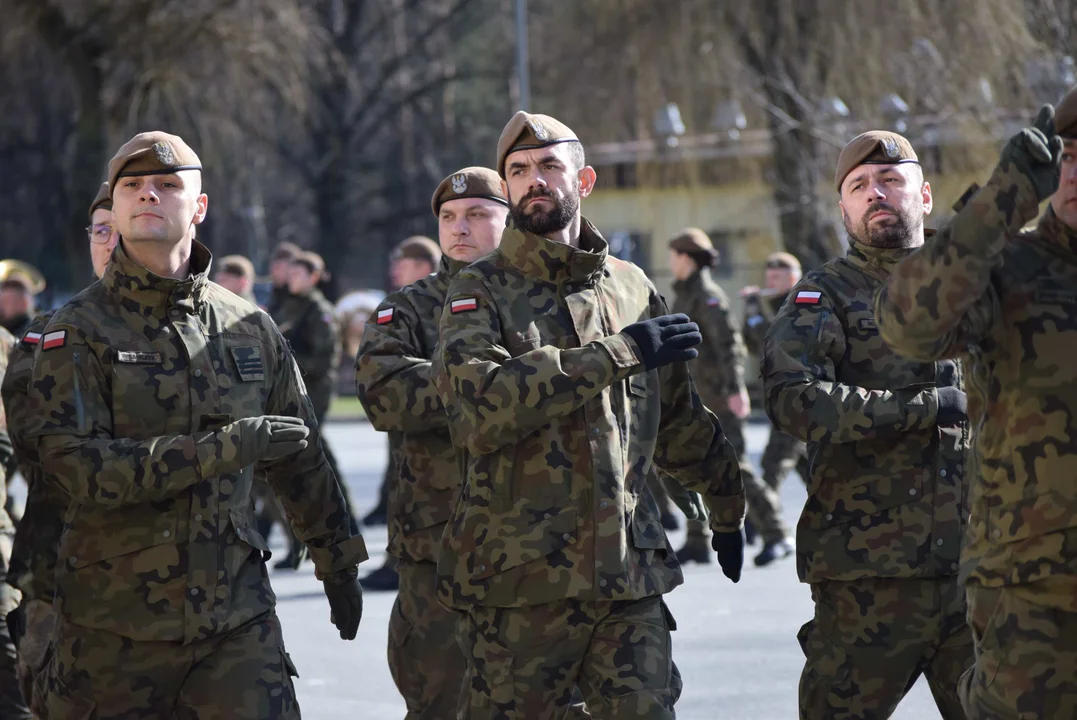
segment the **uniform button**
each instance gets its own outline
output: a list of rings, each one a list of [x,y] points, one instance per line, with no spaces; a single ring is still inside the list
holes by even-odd
[[[595,435],[599,435],[602,431],[597,427],[593,427],[592,430],[592,434]]]
[[[958,565],[957,563],[953,563],[951,566],[951,570],[956,572],[958,569]]]
[[[202,376],[202,372],[201,369],[196,369],[194,372],[194,376],[196,377],[200,377]]]
[[[188,593],[192,596],[197,596],[198,594],[198,589],[196,588],[191,588]]]
[[[407,523],[403,525],[403,527],[406,532],[410,532],[411,528],[411,525]]]
[[[479,565],[478,567],[478,571],[481,572],[485,572],[486,570],[486,566],[484,565]]]
[[[993,530],[992,535],[995,539],[1000,539],[1002,534],[1001,529],[997,529]]]
[[[911,488],[908,493],[912,496],[914,496],[918,493],[917,492],[915,488]]]
[[[946,477],[947,475],[947,471],[946,469],[942,469],[941,471],[940,469],[940,474],[942,477]]]
[[[936,544],[941,547],[944,543],[943,539],[939,538],[938,540],[937,538]]]
[[[608,507],[608,503],[605,499],[600,502],[600,508],[603,509],[607,509]]]
[[[167,538],[171,536],[171,534],[170,530],[164,530],[162,534],[163,534],[163,537]]]
[[[829,513],[826,516],[826,520],[829,521],[833,520],[833,514]]]
[[[200,514],[197,514],[194,519],[195,519],[196,522],[201,522],[203,518],[204,517]]]
[[[170,312],[170,314],[174,317],[179,317],[181,313],[179,309],[177,308],[173,308]]]
[[[572,535],[569,533],[564,533],[562,537],[563,537],[563,540],[567,543],[572,541]]]
[[[605,579],[601,579],[599,584],[603,588],[607,586],[607,582]]]

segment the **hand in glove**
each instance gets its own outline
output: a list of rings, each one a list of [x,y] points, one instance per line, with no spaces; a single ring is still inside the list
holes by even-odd
[[[664,487],[669,498],[684,514],[688,521],[707,519],[707,511],[700,495],[686,488],[676,479],[661,472],[658,479]]]
[[[300,451],[307,447],[310,430],[300,418],[280,416],[258,416],[235,421],[215,432],[217,439],[226,449],[230,446],[235,448],[234,454],[225,452],[225,458],[220,459],[220,473],[232,473],[259,462],[282,458]]]
[[[1054,121],[1054,108],[1050,105],[1043,105],[1032,125],[1023,129],[1011,138],[1004,147],[1000,155],[1000,166],[1010,161],[1032,182],[1039,202],[1054,194],[1059,185],[1061,156],[1064,142],[1055,132]]]
[[[712,547],[717,554],[718,560],[724,575],[735,583],[739,582],[744,561],[745,536],[743,530],[738,530],[733,532],[713,533],[711,541]]]
[[[943,387],[937,389],[938,397],[937,426],[944,426],[954,425],[967,420],[967,396],[965,392],[953,387]]]
[[[697,324],[691,321],[687,315],[682,313],[657,317],[631,324],[623,329],[622,333],[632,339],[640,350],[645,368],[649,370],[661,367],[675,362],[692,360],[699,354],[694,348],[702,342],[702,337]]]
[[[324,591],[329,602],[331,610],[331,621],[339,631],[341,639],[350,640],[355,638],[361,620],[363,607],[362,590],[357,577],[352,573],[345,572],[332,575],[323,580]]]

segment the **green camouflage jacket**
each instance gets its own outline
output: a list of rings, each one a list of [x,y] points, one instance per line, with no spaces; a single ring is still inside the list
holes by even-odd
[[[35,355],[26,446],[39,457],[45,476],[56,480],[71,499],[58,554],[57,601],[69,622],[141,640],[189,642],[228,631],[273,608],[274,600],[266,572],[267,545],[255,528],[250,492],[253,465],[231,474],[217,472],[236,460],[238,437],[214,432],[235,420],[267,414],[301,417],[312,428],[311,441],[306,450],[260,466],[284,506],[298,537],[308,545],[318,575],[351,572],[367,556],[362,536],[351,537],[344,499],[322,451],[313,412],[295,363],[269,316],[207,279],[211,254],[195,242],[188,279],[174,280],[155,276],[133,262],[119,245],[103,279],[80,293],[52,317]]]
[[[774,319],[788,296],[788,292],[778,295],[766,297],[760,295],[745,297],[745,317],[742,332],[747,350],[754,355],[762,356],[765,338]]]
[[[1017,585],[1037,603],[1077,612],[1077,354],[1077,231],[1065,226],[1049,209],[1033,231],[1018,231],[1039,213],[1031,183],[1008,162],[996,169],[990,180],[935,238],[899,266],[877,299],[878,320],[882,336],[902,353],[925,359],[960,354],[969,362],[970,416],[977,425],[974,457],[978,472],[971,494],[972,514],[962,572],[983,585]]]
[[[306,295],[294,296],[284,305],[286,316],[278,322],[278,327],[288,342],[303,373],[304,380],[317,416],[321,421],[329,407],[335,388],[339,362],[340,334],[334,307],[318,289]]]
[[[395,448],[396,478],[389,490],[388,552],[401,560],[437,562],[442,534],[461,487],[460,468],[449,431],[449,420],[437,391],[431,368],[437,347],[439,322],[450,280],[465,265],[444,256],[437,272],[386,296],[366,325],[356,363],[356,391],[373,426],[379,431],[400,433],[401,439]]]
[[[24,512],[16,530],[7,582],[22,591],[25,598],[35,598],[50,602],[54,598],[57,549],[63,529],[63,521],[69,499],[56,482],[45,478],[36,453],[28,450],[24,433],[29,428],[31,407],[28,401],[28,391],[31,380],[35,352],[46,326],[54,314],[50,311],[37,316],[12,351],[7,371],[4,375],[2,389],[3,404],[7,414],[10,434],[20,471],[29,487]]]
[[[790,294],[766,336],[762,363],[766,411],[776,427],[809,444],[810,471],[808,497],[798,525],[796,543],[799,578],[808,583],[869,577],[935,577],[956,574],[968,509],[964,456],[968,440],[967,423],[941,429],[936,423],[939,386],[961,386],[960,366],[904,359],[887,346],[879,335],[873,313],[874,294],[907,250],[882,250],[854,243],[844,258],[835,259],[807,275]]]
[[[698,347],[699,357],[689,364],[696,387],[706,406],[719,415],[728,413],[728,398],[744,389],[744,368],[747,357],[746,349],[732,316],[728,297],[713,278],[709,268],[703,268],[686,280],[673,283],[675,297],[670,310],[675,313],[685,313],[700,326],[704,342]]]
[[[438,568],[440,600],[447,605],[527,606],[562,599],[637,599],[667,592],[683,579],[660,522],[657,505],[645,482],[657,467],[704,496],[714,530],[731,531],[741,527],[745,498],[736,456],[714,416],[703,406],[684,362],[645,372],[634,341],[619,331],[632,322],[668,313],[664,303],[646,276],[637,267],[609,256],[606,241],[585,220],[578,249],[508,227],[499,249],[463,270],[452,281],[441,320],[440,349],[434,367],[452,423],[454,440],[466,450],[464,488],[446,530]]]

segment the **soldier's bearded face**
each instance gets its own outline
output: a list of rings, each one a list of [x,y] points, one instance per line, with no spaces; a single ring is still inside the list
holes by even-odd
[[[511,206],[511,214],[515,225],[522,230],[540,235],[546,235],[565,229],[578,213],[580,205],[578,183],[573,187],[569,187],[559,197],[548,188],[535,186]]]
[[[487,198],[459,198],[444,202],[439,211],[439,243],[443,252],[454,260],[471,263],[498,247],[508,211],[504,204]]]
[[[506,159],[505,184],[510,204],[510,213],[517,228],[540,235],[549,235],[565,229],[576,217],[579,211],[581,192],[580,170],[573,161],[567,142],[547,147],[513,152]]]
[[[861,243],[878,248],[901,248],[914,247],[923,243],[923,228],[924,218],[931,208],[930,186],[922,180],[922,174],[918,166],[905,164],[901,165],[863,165],[854,169],[843,183],[841,204],[845,228],[851,237]]]
[[[120,177],[113,192],[113,224],[125,241],[131,243],[156,243],[174,245],[193,236],[193,225],[200,224],[206,213],[207,199],[201,192],[201,178],[197,171],[186,171],[173,174]]]
[[[1077,231],[1077,140],[1064,139],[1059,188],[1051,198],[1050,203],[1055,214],[1066,226]]]

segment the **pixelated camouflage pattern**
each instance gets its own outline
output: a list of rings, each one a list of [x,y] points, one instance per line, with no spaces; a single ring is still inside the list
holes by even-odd
[[[9,423],[9,430],[19,467],[28,489],[23,515],[16,529],[7,583],[21,590],[24,599],[39,598],[51,604],[55,591],[56,557],[68,503],[68,497],[55,482],[45,478],[36,453],[28,451],[24,433],[29,424],[30,406],[27,395],[32,376],[34,354],[38,343],[26,341],[26,333],[42,334],[54,313],[50,311],[37,316],[12,351],[8,368],[0,388]]]
[[[783,294],[765,297],[754,295],[745,298],[745,317],[742,327],[742,335],[747,351],[758,356],[762,355],[766,335],[774,319],[788,296],[788,292]]]
[[[1019,232],[1039,212],[1032,183],[1008,161],[996,168],[988,182],[938,234],[898,267],[878,298],[877,311],[881,334],[899,352],[926,360],[960,353],[969,364],[969,413],[977,428],[974,458],[978,475],[971,494],[972,520],[961,572],[984,586],[1027,586],[1037,602],[1077,613],[1077,440],[1077,232],[1065,226],[1049,208],[1035,229]]]
[[[873,313],[874,294],[895,264],[908,255],[908,250],[881,250],[853,242],[846,256],[831,261],[806,276],[791,293],[766,336],[763,361],[765,409],[776,427],[808,443],[811,462],[808,497],[797,528],[798,573],[803,582],[879,577],[934,577],[956,573],[968,511],[964,454],[968,444],[968,423],[946,428],[937,427],[938,385],[962,385],[959,364],[951,377],[940,377],[936,363],[905,359],[885,344],[877,331]],[[796,304],[795,298],[800,291],[820,292],[818,304]]]
[[[28,598],[24,596],[20,604],[25,612],[25,632],[20,641],[18,650],[16,671],[20,694],[36,717],[45,718],[44,698],[47,675],[47,663],[51,657],[50,651],[52,647],[57,617],[50,602],[35,598]]]
[[[744,370],[747,359],[747,351],[732,314],[728,297],[711,275],[710,268],[702,267],[688,279],[672,284],[675,295],[671,308],[673,313],[685,313],[699,325],[704,342],[698,347],[699,356],[689,363],[697,389],[706,406],[719,415],[728,407],[727,399],[745,389]]]
[[[806,485],[810,476],[806,443],[772,426],[760,460],[763,481],[771,488],[778,490],[790,471],[795,468]]]
[[[366,325],[356,363],[356,392],[375,430],[399,434],[393,450],[397,471],[389,489],[388,552],[399,559],[412,562],[436,562],[440,552],[442,533],[462,486],[461,470],[449,430],[449,420],[438,392],[431,368],[438,341],[439,324],[450,280],[465,265],[443,255],[438,271],[385,297]],[[382,325],[374,321],[379,310],[393,309],[392,321]]]
[[[321,423],[327,413],[335,391],[340,349],[340,328],[335,316],[335,308],[319,290],[315,289],[306,295],[292,296],[279,313],[282,318],[277,324],[288,343],[302,371],[304,383],[316,416]]]
[[[209,250],[195,242],[191,258],[192,275],[180,281],[158,277],[133,262],[119,245],[102,281],[92,285],[55,313],[45,333],[66,333],[62,346],[37,351],[29,394],[28,449],[38,454],[45,476],[55,480],[71,499],[58,554],[57,599],[65,618],[76,625],[108,631],[136,640],[189,642],[229,631],[271,610],[274,603],[264,564],[269,550],[254,526],[250,489],[255,465],[245,465],[244,441],[238,432],[222,430],[235,420],[269,414],[301,417],[312,431],[306,450],[258,465],[285,506],[298,537],[308,545],[318,575],[349,572],[367,556],[362,536],[351,537],[343,496],[323,454],[312,409],[297,368],[269,316],[208,280]]]
[[[816,615],[797,634],[806,659],[799,686],[800,719],[804,720],[881,720],[891,717],[900,702],[922,674],[927,681],[943,720],[963,720],[965,716],[957,692],[959,679],[974,662],[973,639],[965,617],[964,589],[954,576],[936,579],[866,578],[850,581],[827,581],[811,586]]]
[[[292,679],[298,675],[284,648],[279,620],[273,612],[268,612],[237,627],[187,645],[164,641],[133,642],[113,633],[61,622],[57,631],[54,654],[42,680],[46,716],[51,720],[89,720],[93,718],[173,718],[177,720],[299,720],[300,714]]]
[[[737,458],[714,416],[703,405],[683,362],[644,372],[634,341],[619,331],[631,322],[667,314],[664,303],[646,276],[637,267],[607,255],[607,242],[585,221],[577,249],[509,226],[498,249],[459,273],[451,282],[447,301],[474,298],[476,310],[443,313],[436,369],[445,377],[437,383],[452,420],[454,438],[467,452],[464,489],[446,531],[439,563],[439,591],[442,601],[454,607],[535,605],[566,598],[637,599],[667,592],[683,580],[660,521],[659,510],[645,483],[658,467],[704,497],[713,529],[730,532],[742,526],[744,499]]]
[[[458,720],[530,720],[535,718],[588,717],[579,707],[569,710],[577,687],[591,717],[597,720],[672,720],[683,682],[671,656],[671,632],[676,629],[675,621],[660,596],[631,601],[595,601],[563,600],[528,608],[472,607],[460,622],[460,644],[469,662],[458,715]]]
[[[969,622],[975,637],[975,667],[968,669],[959,684],[959,695],[969,718],[998,720],[1077,717],[1077,613],[1032,601],[1017,587],[988,587],[971,582],[967,588]]]

